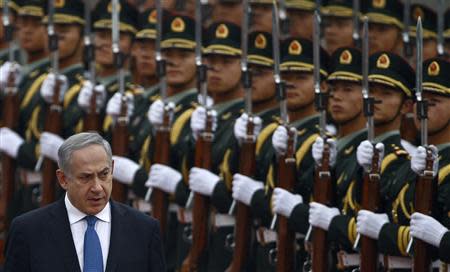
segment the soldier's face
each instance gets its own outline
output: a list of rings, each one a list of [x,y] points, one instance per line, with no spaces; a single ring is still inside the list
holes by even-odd
[[[101,65],[108,66],[113,65],[114,58],[112,50],[112,35],[111,30],[97,30],[95,33],[95,50],[96,62]],[[119,45],[121,52],[127,55],[130,53],[132,44],[132,38],[129,34],[121,32],[120,35]]]
[[[399,53],[398,50],[402,43],[400,30],[396,26],[374,23],[369,23],[369,46],[370,54],[380,51],[386,51],[395,53]]]
[[[57,176],[60,184],[67,193],[68,197],[73,205],[78,209],[83,212],[90,215],[95,215],[101,211],[109,201],[112,189],[112,182],[113,164],[109,160],[107,154],[102,146],[98,145],[92,145],[73,152],[70,162],[70,173],[65,173],[59,168],[57,172]]]
[[[272,99],[275,95],[275,84],[273,76],[273,69],[264,67],[258,65],[254,65],[250,67],[252,74],[252,101],[257,103],[258,102],[267,101],[265,100]]]
[[[290,21],[290,34],[295,37],[299,37],[308,39],[312,39],[313,33],[313,13],[309,11],[295,10],[291,10],[293,11],[288,11],[288,17]]]
[[[73,24],[55,24],[55,31],[58,36],[58,40],[59,54],[60,58],[64,58],[73,56],[77,52],[81,52],[80,48],[83,46],[81,32],[82,30],[80,26]]]
[[[212,20],[217,22],[222,21],[227,21],[240,25],[242,24],[243,12],[242,4],[240,3],[216,3],[216,4],[213,9],[212,18]],[[230,14],[234,14],[231,17]]]
[[[351,18],[333,17],[324,17],[324,37],[326,45],[327,52],[331,55],[335,50],[341,47],[348,47],[353,45],[353,40],[352,36],[353,26]]]
[[[446,97],[441,95],[434,94],[427,92],[423,92],[423,98],[428,101],[432,104],[428,109],[428,124],[429,136],[439,132],[443,132],[447,128],[447,132],[450,127],[450,97]],[[415,124],[418,129],[420,128],[420,122],[416,116],[415,120]],[[414,110],[415,117],[417,114],[417,108],[415,105]]]
[[[21,49],[22,47],[26,51],[31,53],[41,51],[46,49],[47,43],[47,32],[45,26],[41,22],[41,18],[29,16],[18,16],[18,22],[20,26],[18,33],[18,36]]]
[[[286,92],[287,98],[287,103],[288,109],[292,111],[306,107],[312,104],[314,100],[314,81],[313,74],[309,72],[283,72],[282,75],[283,80],[286,80],[287,83],[292,86],[288,87]]]
[[[252,21],[251,30],[254,31],[263,31],[271,33],[272,31],[272,5],[262,4],[252,4],[251,9],[252,7],[252,12],[251,23]]]
[[[329,111],[333,119],[339,124],[343,124],[351,120],[353,120],[357,117],[362,114],[363,103],[362,89],[361,84],[345,81],[336,81],[331,85],[330,90],[332,95],[329,100]]]
[[[402,92],[398,90],[391,87],[386,86],[379,84],[370,84],[370,94],[377,100],[381,101],[381,103],[375,104],[374,119],[375,125],[380,124],[384,124],[393,121],[401,116],[401,114],[407,111],[406,103],[404,103],[404,96]]]
[[[437,48],[437,41],[434,39],[427,39],[423,40],[423,59],[424,61],[428,59],[436,57],[438,55]],[[413,41],[413,50],[412,61],[412,65],[415,69],[416,65],[416,50],[415,41]]]
[[[135,49],[134,51],[136,68],[139,73],[144,76],[154,76],[156,71],[155,72],[156,67],[155,56],[155,45],[154,41],[145,39],[146,40],[139,40],[134,43]]]
[[[164,49],[163,53],[167,62],[166,70],[167,82],[168,86],[181,86],[190,84],[195,81],[196,77],[195,55],[194,51],[181,49],[172,48],[170,49]]]
[[[237,87],[238,84],[240,84],[241,75],[240,60],[238,57],[234,57],[218,55],[213,54],[206,57],[206,62],[209,68],[207,73],[208,91],[212,94],[218,94],[227,92]]]

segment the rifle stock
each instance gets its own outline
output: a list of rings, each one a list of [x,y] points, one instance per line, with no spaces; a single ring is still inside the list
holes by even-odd
[[[415,201],[414,203],[416,212],[422,213],[431,216],[433,207],[434,199],[437,189],[437,185],[433,177],[432,170],[433,172],[433,159],[430,150],[427,150],[426,167],[423,175],[422,175],[417,178],[415,192]],[[413,267],[414,271],[430,271],[431,267],[431,251],[432,247],[425,242],[415,238],[414,243],[414,248]]]
[[[241,202],[237,202],[237,208],[235,217],[236,221],[235,232],[234,236],[235,244],[232,261],[226,272],[239,272],[245,270],[248,261],[247,260],[248,253],[250,249],[251,235],[251,212],[249,207]],[[248,140],[243,142],[240,149],[240,173],[247,176],[254,176],[255,173],[256,163],[255,153],[256,149],[256,144],[250,137]],[[247,128],[248,135],[253,135],[254,125],[249,120]]]
[[[290,229],[288,225],[288,218],[283,216],[279,216],[277,232],[278,241],[277,242],[277,252],[276,271],[294,271],[295,267],[295,232]],[[294,140],[295,136],[289,128],[287,127],[289,134],[287,145],[287,151],[285,155],[279,158],[278,167],[278,182],[279,187],[292,192],[294,187],[296,170],[295,153]]]
[[[128,139],[129,135],[128,130],[127,106],[126,101],[122,101],[121,110],[121,114],[118,118],[117,122],[114,127],[113,131],[112,142],[112,151],[114,155],[127,157],[128,153]],[[126,185],[119,182],[113,179],[113,187],[111,197],[116,201],[120,202],[125,203],[127,199],[127,189]],[[122,98],[125,100],[126,98],[123,94]]]
[[[199,270],[199,264],[204,256],[205,250],[207,246],[208,237],[209,215],[210,201],[209,197],[196,193],[194,193],[193,206],[192,231],[192,244],[188,255],[182,265],[181,271],[186,272],[190,271],[194,272]],[[197,139],[195,148],[196,152],[195,157],[195,166],[206,169],[211,169],[212,165],[212,156],[211,158],[213,136],[212,132],[212,117],[208,114],[205,132]]]
[[[44,131],[52,133],[58,135],[60,135],[62,128],[62,103],[60,99],[60,89],[61,83],[57,76],[56,78],[56,82],[54,91],[52,104],[48,105],[46,118],[45,120]],[[55,201],[56,181],[56,174],[57,167],[56,163],[51,160],[47,158],[44,158],[42,166],[42,184],[41,207],[51,203]]]
[[[329,163],[330,153],[328,144],[325,143],[322,158],[322,162],[321,166],[318,166],[315,172],[314,193],[314,201],[326,205],[330,205],[332,201],[332,187]],[[328,271],[329,267],[328,260],[328,252],[329,250],[327,240],[327,232],[322,229],[314,227],[312,233],[313,237],[312,250],[312,263],[313,271],[317,271],[322,272]],[[326,139],[323,140],[326,143]]]
[[[83,123],[84,125],[84,131],[98,131],[100,127],[100,118],[98,113],[97,112],[97,107],[96,103],[97,95],[94,90],[90,102],[90,108],[88,113],[86,113]]]
[[[379,211],[380,207],[380,191],[379,154],[376,148],[374,148],[374,156],[373,156],[371,169],[369,173],[365,173],[363,182],[362,193],[362,209],[370,211],[375,212]],[[378,258],[377,241],[369,237],[362,235],[361,238],[360,267],[361,271],[373,272],[378,271]]]
[[[170,124],[169,115],[165,110],[163,125],[157,130],[156,135],[156,144],[155,149],[154,162],[160,164],[169,165],[170,161]],[[159,189],[153,188],[152,196],[151,200],[152,204],[152,213],[153,217],[160,221],[160,225],[162,233],[165,233],[167,221],[168,197],[166,193]]]

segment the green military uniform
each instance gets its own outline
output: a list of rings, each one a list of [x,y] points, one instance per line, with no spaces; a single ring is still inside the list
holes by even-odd
[[[384,249],[383,253],[399,256],[407,256],[406,249],[410,238],[409,231],[409,222],[411,215],[414,211],[415,187],[417,176],[410,168],[408,163],[406,169],[402,169],[406,174],[408,182],[394,185],[391,191],[394,200],[389,208],[391,223],[384,225],[380,233],[379,240],[380,249]],[[439,168],[436,182],[438,184],[436,197],[434,217],[442,223],[446,228],[450,228],[450,158],[450,140],[445,143],[437,145],[439,157]],[[450,97],[449,86],[448,71],[450,71],[450,63],[439,59],[431,59],[424,62],[423,77],[423,91]],[[444,238],[441,243],[438,253],[440,259],[444,262],[450,262],[449,252],[445,249],[449,247],[448,239]]]
[[[347,252],[352,252],[354,243],[356,239],[356,216],[361,207],[361,201],[363,177],[364,173],[362,167],[357,166],[356,175],[347,180],[344,190],[338,189],[339,194],[337,200],[337,207],[341,210],[341,214],[332,219],[328,232],[328,237],[341,249]],[[370,61],[369,82],[392,87],[397,91],[403,92],[406,97],[411,97],[411,93],[414,83],[414,73],[411,67],[399,56],[392,53],[384,52],[380,52],[371,56]],[[381,163],[380,195],[381,201],[380,210],[375,212],[384,212],[392,199],[389,195],[394,185],[406,181],[397,176],[398,169],[405,166],[408,161],[408,154],[402,147],[400,141],[400,134],[398,130],[392,130],[377,136],[374,141],[383,143],[385,147],[384,157]]]
[[[303,195],[304,199],[309,199],[312,188],[312,181],[309,177],[312,173],[314,166],[314,161],[311,154],[311,148],[316,139],[319,135],[319,115],[316,114],[293,122],[289,125],[296,128],[298,132],[295,158],[296,157],[297,172],[294,193]],[[282,73],[290,73],[294,72],[305,73],[312,73],[313,69],[313,46],[311,41],[299,38],[290,38],[281,43],[281,63],[280,68]],[[272,213],[270,207],[270,202],[272,191],[277,185],[277,166],[275,155],[271,146],[271,159],[264,155],[264,159],[269,161],[270,165],[268,165],[266,175],[263,180],[265,180],[265,190],[257,190],[253,196],[250,203],[253,215],[257,218],[259,228],[258,235],[269,228],[271,221]],[[269,251],[276,246],[275,241],[265,242],[261,242],[263,239],[259,238],[260,242],[256,246],[256,266],[257,271],[274,271],[275,267],[269,261]],[[321,56],[321,66],[320,73],[322,77],[328,76],[328,54],[321,48],[320,52]],[[267,137],[262,132],[260,137],[266,137],[261,144],[267,148],[272,145],[271,137]],[[272,124],[267,128],[273,131],[277,128],[278,124]],[[301,264],[301,259],[300,255],[297,264]],[[303,250],[299,253],[303,254]]]

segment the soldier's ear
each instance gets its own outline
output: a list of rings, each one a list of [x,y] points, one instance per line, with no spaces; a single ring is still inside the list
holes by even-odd
[[[321,87],[320,85],[321,89],[322,90],[328,92],[328,85],[326,81],[327,80],[322,80],[321,83]]]
[[[401,111],[402,114],[413,113],[413,110],[414,104],[412,99],[407,98],[407,99],[404,100]]]

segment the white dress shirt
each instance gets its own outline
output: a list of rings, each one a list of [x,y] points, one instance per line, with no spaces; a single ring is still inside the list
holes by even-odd
[[[65,200],[65,204],[67,211],[72,235],[81,270],[83,272],[84,250],[84,238],[85,232],[87,228],[87,221],[83,219],[88,215],[75,208],[72,204],[66,193]],[[102,251],[103,263],[103,267],[105,272],[107,259],[109,251],[111,228],[111,211],[110,204],[109,201],[102,211],[95,215],[98,219],[95,226],[95,229],[99,237],[100,242]]]

